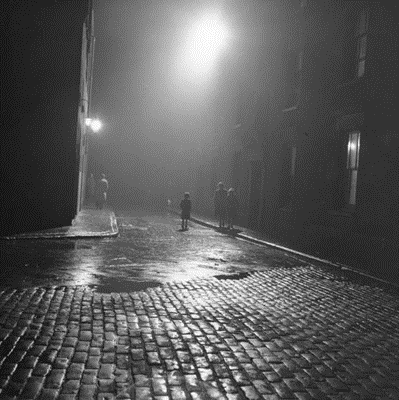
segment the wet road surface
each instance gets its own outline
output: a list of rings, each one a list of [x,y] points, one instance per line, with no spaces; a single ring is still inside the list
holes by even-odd
[[[258,246],[192,223],[188,232],[179,232],[180,220],[174,215],[139,212],[118,212],[120,236],[115,239],[0,242],[0,398],[15,400],[20,398],[37,399],[215,399],[219,400],[246,399],[374,399],[399,399],[399,298],[378,287],[362,283],[326,265],[318,266],[265,246]]]
[[[22,240],[10,242],[0,242],[0,286],[23,287],[48,286],[72,286],[79,285],[88,286],[99,292],[119,292],[141,290],[167,282],[188,280],[197,278],[239,273],[280,266],[301,265],[302,262],[281,251],[252,244],[191,222],[188,231],[182,232],[180,228],[180,220],[177,215],[134,210],[116,212],[120,233],[117,238],[64,240]]]

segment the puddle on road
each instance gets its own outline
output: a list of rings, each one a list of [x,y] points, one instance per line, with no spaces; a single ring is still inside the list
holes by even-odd
[[[149,281],[119,281],[121,280],[107,278],[106,280],[107,284],[91,285],[89,287],[98,293],[112,293],[131,292],[142,291],[151,288],[158,287],[163,284],[159,282]]]
[[[248,272],[241,272],[243,273],[238,273],[227,275],[216,275],[213,277],[219,280],[238,280],[247,278],[251,274]]]

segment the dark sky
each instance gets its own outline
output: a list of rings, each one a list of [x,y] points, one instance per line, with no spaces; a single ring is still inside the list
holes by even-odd
[[[258,46],[273,38],[265,36],[265,27],[260,25],[261,17],[250,1],[228,0],[218,2],[179,0],[94,0],[96,45],[95,50],[92,107],[92,113],[103,121],[104,126],[101,132],[91,140],[90,159],[91,168],[98,174],[102,168],[113,179],[129,186],[142,188],[146,185],[161,190],[164,184],[170,181],[188,166],[196,163],[200,157],[200,151],[211,143],[215,135],[215,128],[223,117],[234,111],[233,106],[226,93],[233,93],[237,73],[250,70],[252,59]],[[216,47],[206,45],[206,32],[215,29]],[[271,5],[269,15],[272,27],[276,17],[275,11]],[[205,36],[205,44],[198,40],[198,30],[201,37]],[[192,47],[197,49],[192,55]]]

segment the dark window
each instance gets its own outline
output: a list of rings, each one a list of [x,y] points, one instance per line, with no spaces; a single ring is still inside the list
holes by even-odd
[[[366,52],[367,39],[368,19],[368,15],[367,10],[362,10],[360,16],[359,23],[359,27],[357,37],[358,50],[357,55],[357,77],[361,77],[365,74]]]
[[[367,33],[368,29],[368,9],[363,9],[360,11],[354,12],[347,18],[346,23],[348,28],[343,48],[343,82],[347,82],[351,81],[357,77],[361,77],[365,74],[366,62]]]

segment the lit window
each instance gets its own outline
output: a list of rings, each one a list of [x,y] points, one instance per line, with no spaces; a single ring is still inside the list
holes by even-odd
[[[347,202],[350,206],[354,206],[356,203],[356,197],[357,183],[359,163],[360,137],[360,132],[356,131],[349,134],[347,149],[347,166],[346,166],[348,174],[347,189]]]

